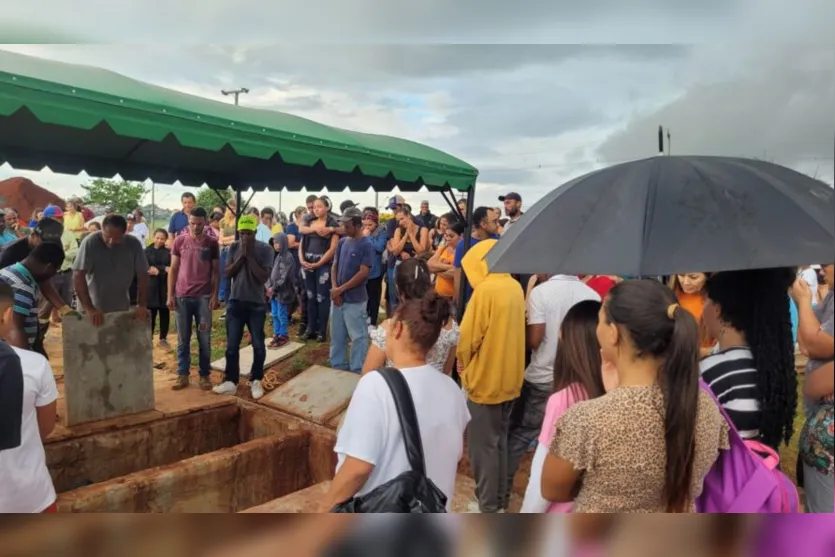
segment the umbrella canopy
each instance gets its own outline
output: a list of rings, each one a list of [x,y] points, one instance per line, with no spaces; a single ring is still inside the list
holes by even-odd
[[[625,276],[664,275],[685,272],[710,272],[831,262],[835,261],[835,206],[832,186],[782,166],[758,160],[700,156],[661,156],[600,169],[562,185],[531,207],[486,257],[492,272],[610,274]]]

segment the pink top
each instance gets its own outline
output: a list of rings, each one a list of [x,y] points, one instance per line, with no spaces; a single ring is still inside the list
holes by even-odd
[[[543,447],[550,447],[554,437],[556,422],[566,411],[577,403],[589,399],[583,387],[578,384],[574,384],[561,390],[550,397],[547,404],[542,429],[538,441]],[[568,513],[572,511],[573,503],[552,503],[548,509],[547,513]]]

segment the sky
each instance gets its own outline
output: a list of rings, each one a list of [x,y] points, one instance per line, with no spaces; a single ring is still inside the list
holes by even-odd
[[[404,137],[450,152],[479,168],[476,204],[498,205],[497,195],[519,191],[527,207],[562,183],[603,166],[657,155],[657,126],[669,129],[671,153],[761,157],[833,183],[835,144],[835,3],[830,0],[635,0],[629,3],[610,0],[565,1],[429,0],[418,2],[355,0],[319,0],[270,2],[205,0],[199,9],[184,0],[124,0],[117,11],[105,0],[39,0],[5,6],[0,35],[18,42],[0,48],[57,60],[104,67],[144,81],[225,102],[221,89],[250,88],[240,104],[285,112],[348,129]],[[21,172],[2,165],[0,179],[21,174],[63,196],[79,194],[86,177]],[[257,193],[252,203],[292,210],[307,194]],[[175,208],[185,188],[157,183],[155,190],[157,204]],[[426,198],[436,214],[448,210],[440,194],[427,192],[406,194],[414,207]],[[374,194],[330,192],[336,203],[349,198],[361,204],[374,204]],[[380,193],[380,205],[391,194]]]

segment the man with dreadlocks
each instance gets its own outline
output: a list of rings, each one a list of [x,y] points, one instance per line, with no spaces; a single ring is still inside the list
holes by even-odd
[[[788,443],[793,433],[793,423],[797,406],[797,378],[794,365],[794,347],[790,317],[788,290],[795,278],[794,269],[780,268],[715,273],[709,278],[705,287],[707,299],[703,314],[705,325],[712,337],[718,339],[718,350],[702,360],[700,366],[702,377],[711,388],[743,439],[755,439],[777,450],[782,442]]]

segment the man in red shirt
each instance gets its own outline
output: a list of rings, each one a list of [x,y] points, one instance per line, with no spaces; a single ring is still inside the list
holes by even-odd
[[[192,210],[189,216],[188,233],[177,236],[172,246],[170,271],[168,277],[168,308],[176,311],[176,322],[178,337],[178,378],[172,389],[179,390],[188,387],[191,362],[190,344],[193,324],[197,327],[199,354],[199,385],[204,390],[210,390],[212,386],[210,379],[210,350],[212,310],[216,309],[220,274],[218,241],[205,234],[207,219],[206,210],[199,206]]]

